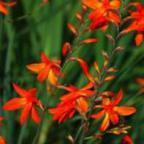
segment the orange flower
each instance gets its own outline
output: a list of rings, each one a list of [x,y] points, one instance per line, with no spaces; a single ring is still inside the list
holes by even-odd
[[[38,123],[40,122],[40,118],[38,112],[36,108],[36,106],[40,106],[38,107],[42,108],[42,104],[41,103],[36,97],[37,90],[38,89],[34,88],[27,90],[25,90],[19,87],[18,85],[14,84],[13,85],[13,86],[15,90],[20,96],[20,98],[14,98],[10,100],[5,104],[4,103],[3,109],[5,110],[14,111],[18,109],[23,109],[20,117],[20,123],[23,124],[25,123],[28,118],[29,115],[31,115],[31,119],[32,118],[34,122]]]
[[[117,11],[120,8],[121,2],[120,0],[83,0],[83,4],[92,9],[93,10],[90,15],[89,18],[91,22],[90,29],[92,30],[100,28],[103,30],[104,30],[108,27],[108,23],[111,22],[117,25],[120,23],[120,17]]]
[[[121,144],[134,144],[133,141],[130,136],[127,135],[123,137]]]
[[[135,39],[136,45],[139,46],[142,42],[144,39],[144,5],[143,5],[139,3],[134,3],[136,4],[131,4],[136,7],[136,11],[132,11],[129,17],[129,18],[133,20],[131,24],[124,30],[123,29],[122,33],[127,33],[132,31],[136,31],[137,33]]]
[[[6,144],[6,140],[1,136],[0,137],[0,144]]]
[[[104,119],[100,127],[100,130],[103,131],[107,130],[108,126],[109,127],[111,121],[114,124],[118,124],[119,120],[119,115],[122,116],[128,116],[136,112],[136,109],[134,107],[118,106],[117,106],[123,97],[123,92],[124,91],[120,90],[114,99],[110,101],[110,99],[108,98],[103,98],[102,105],[97,105],[94,107],[98,108],[102,108],[102,110],[96,114],[93,114],[91,117],[95,119],[102,118],[100,117],[104,116]]]
[[[72,117],[77,110],[81,115],[85,115],[87,113],[88,109],[88,105],[87,98],[88,98],[94,95],[95,91],[94,91],[90,89],[94,86],[93,85],[91,82],[84,87],[80,89],[79,89],[74,86],[64,87],[66,86],[60,86],[58,87],[64,89],[68,91],[69,92],[61,97],[61,101],[56,108],[49,109],[49,112],[55,116],[52,118],[60,123]]]
[[[17,3],[15,2],[11,2],[7,3],[9,2],[4,2],[1,0],[0,1],[0,12],[4,14],[5,15],[9,14],[8,13],[7,6],[11,7],[15,5]]]
[[[27,65],[27,68],[33,72],[38,73],[37,79],[41,82],[42,82],[47,79],[49,80],[49,81],[52,85],[56,85],[57,81],[57,78],[60,74],[61,76],[60,69],[60,64],[61,62],[57,60],[55,60],[51,61],[43,52],[41,55],[41,62],[39,63]]]

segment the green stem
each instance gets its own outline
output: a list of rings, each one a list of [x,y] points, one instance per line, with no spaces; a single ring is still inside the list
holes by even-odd
[[[79,28],[78,34],[75,40],[74,40],[72,48],[73,48],[72,52],[67,55],[61,69],[62,72],[65,67],[67,63],[67,61],[71,56],[71,55],[79,49],[80,45],[80,38],[81,34],[85,31],[86,26],[87,25],[83,24],[81,25],[80,26],[80,30]],[[36,134],[32,143],[33,144],[37,144],[38,143],[38,139],[39,139],[42,128],[42,122],[38,128],[38,130]],[[59,83],[60,78],[59,76],[58,81]],[[44,118],[44,116],[42,119],[43,122]]]

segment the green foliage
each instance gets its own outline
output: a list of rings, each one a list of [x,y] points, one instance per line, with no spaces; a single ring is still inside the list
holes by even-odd
[[[45,87],[36,82],[36,76],[31,74],[25,67],[27,64],[39,61],[41,52],[44,51],[50,58],[64,59],[61,54],[62,44],[66,41],[73,41],[74,38],[66,27],[67,22],[75,23],[75,14],[80,8],[79,2],[76,0],[51,0],[50,4],[40,7],[41,0],[30,1],[22,0],[17,2],[17,5],[11,9],[11,13],[7,16],[4,17],[0,14],[0,104],[0,108],[9,99],[15,96],[11,87],[11,83],[15,82],[26,88],[33,87],[39,87],[39,98],[45,103],[48,99],[48,106],[54,106],[63,92],[63,91],[58,90],[55,95],[47,94]],[[124,46],[124,51],[114,57],[112,62],[119,71],[116,79],[105,87],[115,91],[115,92],[122,87],[125,91],[125,96],[123,102],[123,104],[133,105],[137,107],[137,113],[131,118],[126,119],[127,123],[132,125],[133,128],[130,131],[135,143],[140,144],[144,144],[144,136],[143,123],[144,119],[143,115],[144,103],[143,95],[138,95],[138,87],[134,79],[144,75],[144,44],[137,48],[134,43],[134,34],[130,33],[122,37],[118,42],[118,46]],[[9,144],[31,144],[35,135],[37,130],[37,126],[29,121],[27,124],[22,127],[19,124],[18,119],[19,112],[0,112],[0,115],[3,115],[7,120],[1,130],[5,136]],[[76,116],[74,120],[70,120],[66,123],[60,125],[52,121],[51,115],[46,114],[42,126],[42,132],[39,139],[38,144],[64,144],[69,143],[66,137],[70,134],[74,136],[79,126],[78,117]],[[86,60],[91,68],[96,59],[101,65],[103,60],[101,53],[102,50],[109,51],[111,50],[111,43],[102,32],[94,32],[91,36],[96,37],[100,40],[97,44],[89,44],[81,47],[72,55],[78,56]],[[66,78],[61,79],[62,84],[64,82],[68,84],[74,84],[81,87],[87,80],[81,73],[82,71],[78,64],[74,62],[68,62],[72,64],[66,64],[64,70]],[[105,139],[102,143],[118,144],[120,140],[121,136],[106,134]],[[111,26],[107,33],[111,33],[114,36],[116,32]],[[98,125],[96,122],[94,129],[93,130],[97,129]],[[93,141],[88,143],[86,139],[86,144],[93,144]]]

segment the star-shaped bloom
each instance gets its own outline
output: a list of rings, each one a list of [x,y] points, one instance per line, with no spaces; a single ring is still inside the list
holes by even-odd
[[[82,0],[83,4],[92,9],[92,11],[89,16],[90,22],[91,20],[90,29],[93,30],[100,28],[105,31],[108,26],[109,22],[111,22],[117,25],[119,24],[121,20],[118,12],[119,8],[120,8],[121,2],[120,0]]]
[[[29,114],[34,122],[39,123],[40,121],[41,120],[37,110],[37,106],[38,107],[42,108],[42,104],[41,103],[37,98],[36,96],[37,90],[36,88],[29,89],[27,90],[20,88],[17,84],[13,84],[14,90],[15,88],[16,93],[18,93],[20,97],[18,98],[13,98],[4,104],[3,109],[6,110],[10,111],[14,111],[18,109],[22,109],[22,112],[20,118],[20,123],[23,124],[25,123],[29,116]]]
[[[136,112],[136,109],[134,107],[120,106],[116,106],[119,104],[123,97],[123,92],[124,91],[120,90],[113,100],[111,100],[108,98],[103,98],[102,104],[100,105],[96,105],[95,108],[101,108],[102,110],[95,114],[94,115],[93,113],[91,117],[95,119],[98,119],[104,116],[104,117],[103,121],[100,127],[100,130],[103,131],[107,130],[108,126],[109,127],[111,121],[113,125],[118,124],[119,120],[119,116],[128,116]]]
[[[60,123],[68,119],[69,118],[73,117],[74,113],[77,111],[82,115],[84,116],[87,113],[89,106],[87,99],[95,94],[95,91],[90,89],[93,88],[93,84],[92,83],[88,83],[87,85],[80,89],[76,88],[78,87],[72,86],[73,85],[67,87],[63,86],[60,86],[58,87],[64,89],[69,92],[65,94],[61,97],[61,102],[58,104],[56,108],[53,108],[49,109],[49,112],[55,116],[52,118]]]
[[[11,7],[15,5],[17,3],[15,2],[5,2],[2,0],[0,0],[0,12],[4,14],[5,15],[9,14],[8,13],[8,11],[7,7]]]
[[[136,31],[137,35],[136,33],[135,42],[138,47],[142,42],[144,39],[144,5],[143,5],[140,3],[136,3],[132,4],[134,3],[130,4],[136,7],[136,10],[135,11],[131,11],[130,14],[131,15],[127,18],[129,19],[133,20],[132,21],[130,25],[120,33],[124,33],[122,34],[126,33],[133,31]]]
[[[48,79],[48,80],[52,85],[56,85],[57,84],[57,80],[58,76],[62,75],[61,74],[60,69],[61,69],[60,64],[61,62],[58,60],[50,60],[43,52],[41,55],[41,62],[39,63],[31,64],[27,65],[27,68],[31,71],[38,74],[37,79],[41,82],[42,82],[47,79]]]

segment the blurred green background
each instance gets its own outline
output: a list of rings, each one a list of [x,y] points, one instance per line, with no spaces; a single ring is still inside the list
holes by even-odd
[[[39,90],[38,97],[46,104],[50,106],[54,106],[58,100],[63,91],[57,91],[53,94],[46,91],[46,84],[40,84],[36,79],[36,75],[34,75],[27,70],[25,66],[31,63],[38,62],[40,59],[40,54],[43,50],[50,58],[55,58],[65,60],[61,53],[63,43],[66,41],[73,43],[74,37],[67,28],[67,23],[70,22],[77,26],[79,24],[76,20],[75,13],[81,9],[79,0],[51,0],[50,3],[40,7],[41,0],[18,0],[16,6],[10,9],[10,13],[6,16],[0,15],[0,115],[5,117],[4,125],[0,129],[1,133],[6,137],[8,144],[32,144],[33,139],[36,134],[37,128],[38,126],[29,120],[22,128],[19,124],[19,112],[5,112],[1,111],[1,106],[9,99],[17,95],[16,94],[11,87],[12,82],[15,82],[24,88],[37,87]],[[135,82],[135,78],[144,76],[144,44],[138,47],[135,46],[134,41],[134,33],[129,33],[121,38],[117,43],[117,46],[122,46],[126,49],[122,52],[113,57],[112,64],[120,70],[117,74],[117,78],[105,86],[105,88],[116,92],[121,88],[123,88],[125,92],[125,96],[122,102],[125,105],[134,105],[137,109],[137,113],[132,116],[125,119],[126,124],[132,125],[132,129],[130,130],[130,134],[136,144],[144,144],[144,115],[143,117],[144,109],[144,95],[138,94],[139,87]],[[41,144],[65,144],[69,143],[66,137],[70,134],[74,137],[80,123],[79,119],[76,115],[73,120],[69,120],[63,124],[60,124],[53,122],[51,116],[47,114],[42,125],[42,131],[39,139],[36,143]],[[101,66],[103,59],[101,55],[102,50],[109,51],[112,49],[111,43],[101,31],[97,31],[83,36],[82,35],[81,39],[88,37],[97,37],[100,41],[95,44],[82,45],[77,51],[73,53],[74,56],[78,56],[85,59],[91,68],[94,61],[97,60]],[[81,69],[77,63],[70,62],[65,65],[64,71],[67,76],[61,80],[61,83],[69,84],[73,84],[80,87],[84,85],[87,81],[83,74]],[[106,134],[103,141],[100,143],[105,144],[107,143],[112,144],[119,144],[120,142],[121,136]],[[107,32],[115,37],[116,33],[116,28],[111,24]],[[93,128],[93,132],[97,133],[98,125],[97,122]],[[86,144],[94,144],[94,141],[85,141]],[[121,9],[123,18],[127,13]],[[125,5],[127,5],[129,1],[124,1]]]

